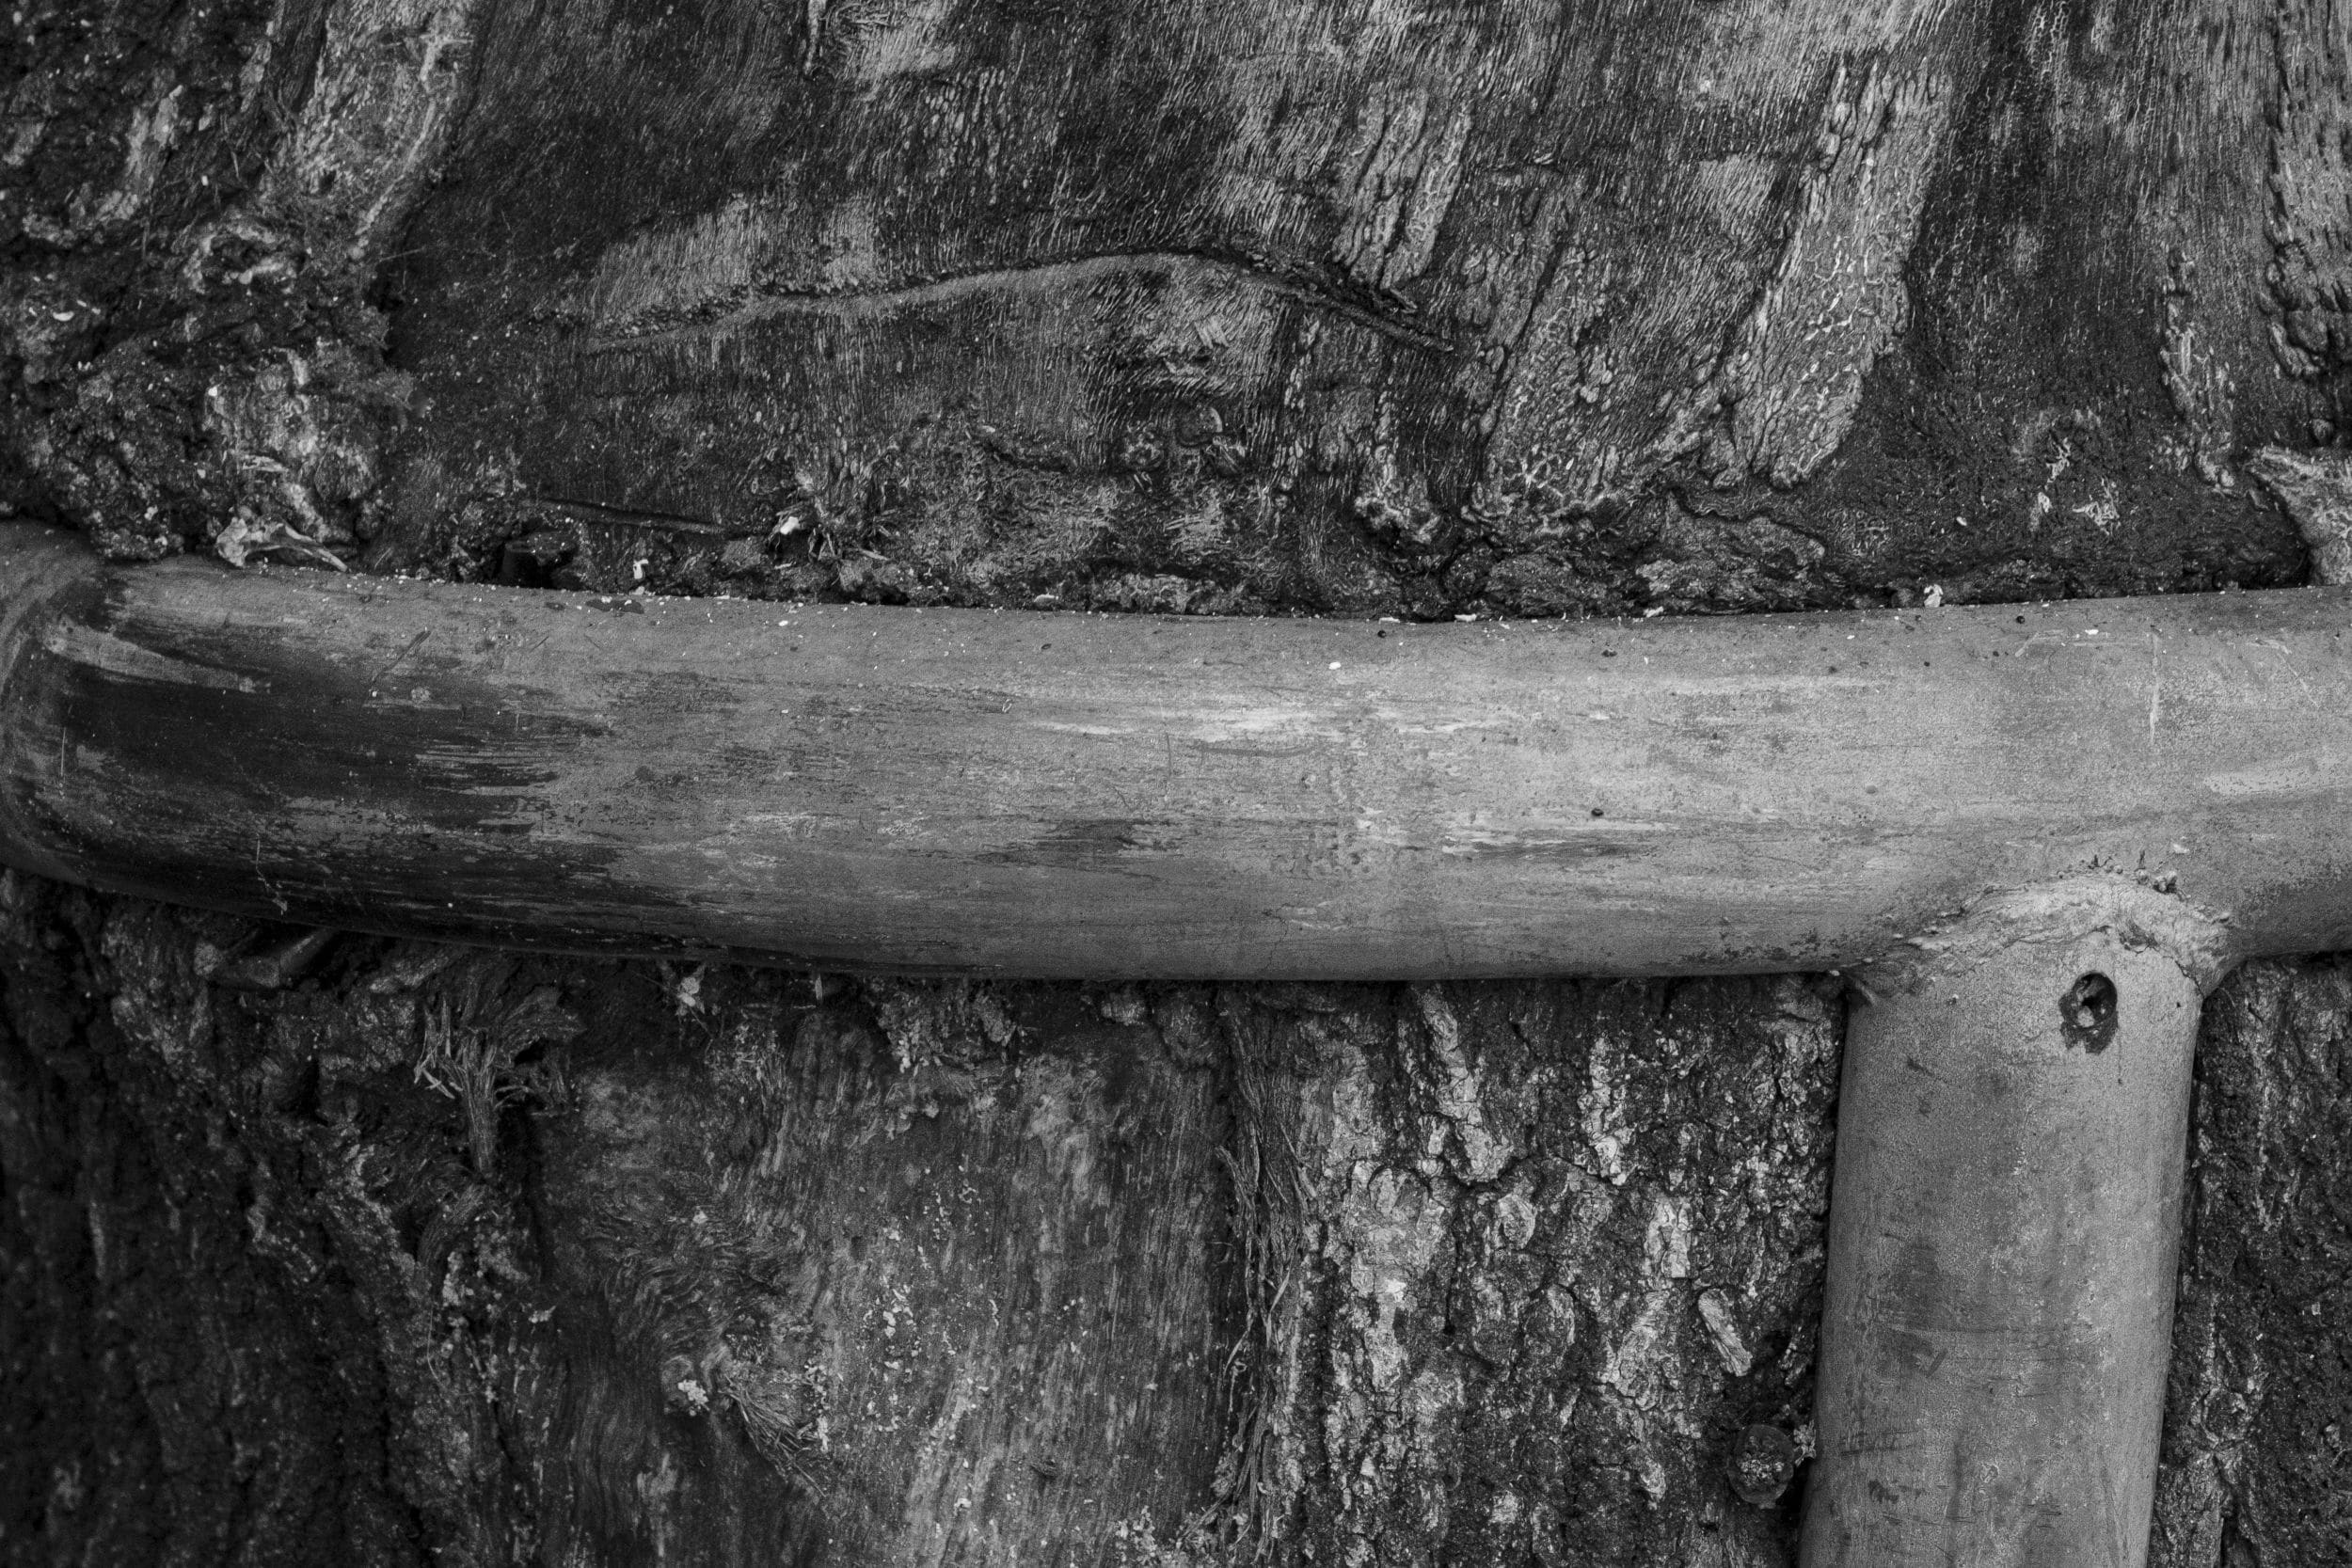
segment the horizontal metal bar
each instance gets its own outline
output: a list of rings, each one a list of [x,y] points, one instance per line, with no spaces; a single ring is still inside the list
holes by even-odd
[[[1348,620],[1170,618],[644,599],[173,563],[109,569],[61,532],[0,525],[0,860],[89,885],[314,924],[589,951],[713,951],[835,967],[1073,976],[1363,977],[1690,974],[1834,968],[1860,962],[1980,893],[2101,867],[2145,874],[2230,921],[2241,954],[2351,944],[2352,600],[2337,590],[1724,619],[1404,625]]]

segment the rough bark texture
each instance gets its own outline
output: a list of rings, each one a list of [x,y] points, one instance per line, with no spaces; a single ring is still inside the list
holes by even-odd
[[[0,52],[0,507],[71,523],[128,560],[193,548],[537,584],[938,602],[1430,616],[1901,604],[2293,583],[2343,531],[2352,296],[2343,11],[2296,0],[2122,5],[1052,6],[1010,0],[500,4],[493,0],[25,0]],[[51,1562],[1197,1561],[1203,1559],[1784,1564],[1806,1413],[1838,1013],[1826,982],[1144,990],[860,984],[312,941],[7,878],[0,974],[0,1557]],[[2322,959],[2246,970],[2210,1007],[2157,1551],[2175,1566],[2351,1562],[2347,983]]]
[[[1807,1415],[1839,1013],[1833,986],[1804,980],[1395,987],[1115,988],[829,980],[725,968],[527,962],[475,951],[346,939],[288,990],[254,991],[249,926],[61,890],[5,877],[5,1341],[11,1363],[2,1537],[11,1560],[730,1562],[1341,1560],[1784,1563]]]
[[[2334,441],[2344,378],[2346,49],[2333,6],[1733,5],[1690,13],[1636,6],[1045,7],[977,0],[501,6],[486,0],[284,0],[275,10],[124,3],[74,11],[40,2],[14,11],[0,242],[8,244],[8,502],[76,520],[120,555],[205,546],[519,579],[979,603],[1413,613],[1747,609],[2283,583],[2301,568],[2300,542],[2241,464],[2254,449]]]
[[[2352,970],[2342,958],[2249,966],[2208,1001],[2200,1050],[2182,1275],[2152,1568],[2352,1563],[2352,1164],[2344,1154],[2352,1117]]]
[[[1806,981],[1120,989],[821,980],[758,971],[517,961],[471,950],[345,939],[284,990],[276,932],[9,877],[0,966],[7,1429],[0,1436],[7,1555],[27,1562],[1168,1561],[1287,1560],[1786,1564],[1805,1446],[1838,1030],[1835,985]],[[2339,1142],[2352,1107],[2346,972],[2331,960],[2252,965],[2215,997],[2201,1046],[2195,1179],[2156,1548],[2166,1565],[2352,1561],[2351,1364],[2343,1331],[2352,1219]]]

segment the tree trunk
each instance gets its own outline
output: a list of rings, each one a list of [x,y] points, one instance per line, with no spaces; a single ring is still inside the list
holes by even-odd
[[[628,594],[1431,619],[1913,605],[2291,585],[2336,558],[2352,504],[2352,189],[2346,19],[2328,6],[1638,6],[1039,4],[1025,0],[312,0],[30,2],[0,64],[0,509],[72,524],[118,560],[180,552]],[[31,1562],[1788,1562],[1802,1497],[1842,1003],[1839,978],[1316,986],[855,980],[799,971],[524,958],[199,916],[0,872],[0,1557]],[[2249,965],[2206,1006],[2155,1550],[2166,1566],[2352,1563],[2352,972],[2319,958]]]

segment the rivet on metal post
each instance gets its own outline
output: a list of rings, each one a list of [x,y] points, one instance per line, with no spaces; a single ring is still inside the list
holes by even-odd
[[[1960,1563],[1971,1568],[2137,1568],[2145,1562],[2169,1344],[2191,1069],[2201,998],[2227,967],[2219,928],[2181,902],[2121,878],[2084,878],[1991,899],[1906,958],[1873,966],[1850,1021],[1842,1084],[1818,1403],[1820,1448],[1801,1547],[1804,1568],[1882,1568]]]

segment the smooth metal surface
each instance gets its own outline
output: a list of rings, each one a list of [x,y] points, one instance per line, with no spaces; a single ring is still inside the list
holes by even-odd
[[[1504,626],[1092,616],[686,600],[597,607],[589,595],[281,572],[234,574],[198,561],[109,570],[68,535],[0,524],[0,861],[72,881],[318,925],[596,951],[708,950],[838,967],[1087,976],[1364,977],[1728,973],[1847,967],[1983,894],[2105,865],[2169,875],[2199,907],[2228,913],[2241,953],[2352,946],[2352,843],[2341,831],[2352,768],[2352,601],[2337,590],[1889,612]]]
[[[2221,970],[2222,935],[2169,899],[2119,878],[2081,879],[1990,901],[1920,955],[1867,972],[1850,1015],[1841,1089],[1817,1407],[1819,1443],[1800,1559],[1804,1568],[2142,1568],[2147,1554],[2169,1347],[2192,1062],[2201,996]]]

